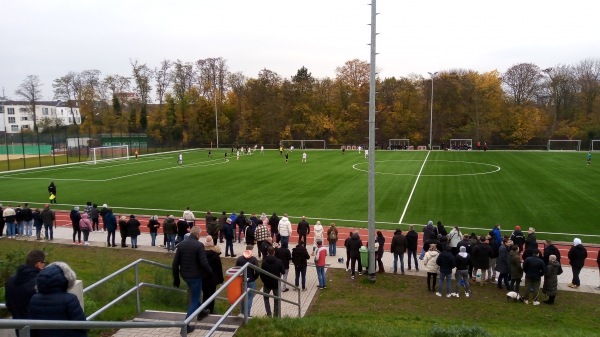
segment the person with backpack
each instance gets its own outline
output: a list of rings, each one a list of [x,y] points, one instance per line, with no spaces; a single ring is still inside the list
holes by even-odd
[[[332,256],[336,256],[336,246],[338,238],[338,234],[339,234],[338,230],[336,227],[335,223],[331,223],[329,228],[327,232],[327,238],[329,246],[329,255]]]

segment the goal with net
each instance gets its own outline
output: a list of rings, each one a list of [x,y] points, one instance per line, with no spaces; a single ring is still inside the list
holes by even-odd
[[[410,146],[410,140],[408,139],[389,139],[389,145],[388,149],[391,150],[408,150]]]
[[[325,140],[281,140],[280,142],[281,146],[282,146],[287,149],[291,148],[293,145],[294,149],[326,149],[326,144]]]
[[[88,163],[92,164],[96,164],[97,162],[122,159],[129,160],[129,145],[120,145],[118,146],[114,146],[98,147],[90,148]]]
[[[451,150],[472,150],[472,139],[450,139],[449,141],[449,145],[448,149]]]
[[[582,140],[549,140],[547,144],[547,150],[550,151],[580,151],[581,141]]]
[[[592,151],[600,151],[600,139],[596,140],[591,140],[589,150]]]

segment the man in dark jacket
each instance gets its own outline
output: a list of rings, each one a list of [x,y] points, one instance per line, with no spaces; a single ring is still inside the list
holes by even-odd
[[[397,263],[398,259],[400,260],[401,272],[404,276],[404,254],[406,250],[406,237],[402,233],[402,229],[397,229],[395,232],[391,242],[391,247],[390,251],[394,257],[393,273],[397,275]],[[410,261],[410,255],[409,257],[409,263]]]
[[[206,239],[205,250],[208,262],[213,272],[213,275],[207,275],[203,278],[202,289],[203,301],[206,302],[216,291],[218,285],[223,283],[224,281],[222,264],[220,256],[221,254],[220,247],[215,245],[214,242],[213,237],[209,236]],[[215,313],[215,301],[211,301],[205,310],[199,314],[199,318],[203,318],[206,315]]]
[[[250,263],[258,268],[259,266],[258,260],[253,255],[253,246],[247,245],[245,250],[242,255],[237,258],[235,266],[242,267],[248,263]],[[247,268],[247,280],[246,284],[248,289],[256,289],[256,280],[259,276],[259,272],[252,268]],[[247,304],[244,300],[241,305],[241,311],[246,313],[251,318],[251,309],[253,300],[255,293],[250,291],[247,296],[248,298]]]
[[[6,282],[5,292],[6,304],[7,308],[11,313],[13,319],[28,319],[28,308],[31,298],[36,292],[36,279],[40,271],[45,265],[46,254],[40,250],[31,250],[28,254],[24,265],[19,266],[16,274],[8,278]],[[16,330],[17,337],[19,335],[18,329]]]
[[[351,266],[351,278],[354,279],[355,277],[355,271],[356,263],[358,260],[358,274],[362,276],[362,263],[360,257],[360,249],[363,245],[358,233],[357,229],[353,234],[348,244],[348,249],[350,254]]]
[[[48,240],[53,240],[53,230],[55,226],[55,212],[50,209],[50,205],[46,203],[40,215],[45,229],[45,239]]]
[[[577,289],[580,285],[580,280],[579,275],[584,265],[585,261],[587,257],[587,251],[579,238],[575,238],[572,246],[568,253],[569,262],[572,268],[573,277],[571,283],[567,286]]]
[[[543,261],[539,256],[539,251],[533,249],[531,252],[532,255],[527,258],[523,263],[523,271],[525,274],[525,295],[523,296],[525,304],[529,304],[529,297],[530,293],[534,293],[533,305],[539,305],[538,297],[539,295],[539,290],[542,276],[544,276],[546,267]]]
[[[486,242],[486,237],[481,236],[478,243],[472,246],[472,251],[471,258],[472,258],[474,274],[477,275],[477,271],[480,270],[481,273],[480,286],[483,286],[486,278],[486,274],[488,269],[490,265],[490,260],[493,255],[492,249]]]
[[[238,230],[237,239],[238,239],[238,243],[242,243],[241,242],[242,235],[243,233],[245,238],[245,231],[247,224],[247,219],[245,215],[243,209],[236,218],[236,222]]]
[[[307,242],[307,236],[310,232],[310,224],[306,221],[306,217],[302,215],[301,221],[298,223],[297,228],[297,232],[299,236],[299,240],[297,241]]]
[[[455,276],[456,280],[455,291],[452,296],[459,297],[460,288],[461,286],[465,287],[465,296],[468,297],[470,296],[470,291],[468,271],[472,264],[471,257],[464,245],[459,248],[459,253],[455,257],[455,261],[456,269]]]
[[[440,297],[442,296],[442,291],[443,287],[444,279],[446,279],[446,297],[452,297],[451,288],[452,271],[455,266],[455,261],[454,257],[451,252],[451,247],[446,246],[436,260],[436,264],[440,267],[440,279],[438,291],[436,295]]]
[[[3,215],[3,210],[1,202],[0,204],[0,238],[4,237],[3,236],[4,229],[5,225],[5,221]]]
[[[205,221],[207,230],[207,234],[212,237],[214,243],[216,243],[218,238],[219,228],[217,221],[217,220],[213,215],[211,211],[210,210],[206,212]]]
[[[463,239],[457,244],[457,248],[460,252],[460,247],[465,247],[465,251],[469,256],[469,260],[472,252],[471,242],[470,238],[468,234],[464,234]],[[469,278],[472,278],[473,267],[471,262],[468,268],[468,272]]]
[[[419,270],[418,263],[416,254],[418,242],[418,233],[414,230],[414,226],[410,224],[409,229],[406,235],[406,246],[408,254],[408,271],[411,271],[411,256],[414,260],[415,269],[418,273]]]
[[[222,211],[222,213],[219,217],[218,221],[219,237],[219,242],[222,243],[224,242],[224,234],[223,230],[226,224],[226,222],[228,218],[225,211]],[[215,243],[216,245],[216,240]]]
[[[117,227],[117,223],[116,216],[113,214],[112,209],[108,208],[105,213],[103,217],[103,225],[107,234],[107,247],[117,247],[115,243],[115,235]]]
[[[561,256],[560,251],[555,247],[551,241],[552,240],[546,240],[545,243],[545,247],[543,253],[543,259],[546,266],[548,266],[549,262],[549,256],[551,255],[555,255],[560,265],[561,260]]]
[[[22,221],[24,225],[24,231],[23,235],[27,237],[32,237],[33,235],[33,213],[28,203],[25,203],[23,208],[21,210]]]
[[[538,248],[537,237],[536,239],[535,229],[531,226],[528,231],[528,235],[525,241],[525,246],[522,258],[524,260],[528,257],[532,255],[532,253],[534,250],[539,252]]]
[[[287,248],[283,247],[279,245],[277,245],[273,248],[275,248],[275,254],[274,252],[275,257],[279,259],[282,263],[284,267],[284,272],[282,278],[283,280],[287,282],[288,280],[289,271],[290,265],[290,260],[292,259],[290,250]],[[290,291],[289,290],[286,283],[282,283],[282,292],[285,292]]]
[[[274,256],[276,250],[271,247],[269,247],[267,251],[267,256],[263,260],[261,268],[266,271],[280,278],[285,273],[285,269],[281,261]],[[275,296],[280,296],[279,287],[279,280],[268,275],[261,273],[260,277],[263,282],[263,292],[268,294],[271,293]],[[268,317],[272,317],[269,297],[264,295],[264,306]],[[274,299],[274,309],[276,318],[280,316],[280,299]]]
[[[202,278],[213,277],[213,272],[207,260],[204,244],[199,242],[200,234],[200,228],[195,226],[190,231],[189,237],[181,242],[179,244],[174,257],[172,265],[172,269],[174,281],[173,284],[176,288],[180,286],[180,274],[188,286],[188,290],[190,293],[190,303],[187,311],[186,318],[192,315],[201,305],[201,300]],[[195,329],[188,324],[187,329],[188,334]]]
[[[75,243],[81,244],[81,231],[79,225],[79,223],[81,219],[81,215],[79,211],[79,208],[80,207],[76,206],[71,210],[70,215],[70,219],[72,223],[73,235],[72,234],[73,240],[73,244],[77,244]],[[77,240],[76,242],[76,238],[77,236]]]
[[[510,237],[511,241],[518,247],[520,254],[523,250],[523,247],[525,242],[525,238],[520,226],[515,226],[515,230],[513,232]]]
[[[295,286],[299,288],[300,275],[302,278],[302,290],[306,292],[306,279],[307,261],[310,257],[307,250],[304,245],[304,242],[300,241],[296,247],[292,249],[292,254],[291,252],[292,260],[293,264],[294,262],[295,270]]]

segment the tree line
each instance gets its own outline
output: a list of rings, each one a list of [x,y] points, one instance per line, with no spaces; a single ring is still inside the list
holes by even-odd
[[[53,81],[54,97],[79,107],[82,118],[79,128],[85,133],[99,130],[135,132],[145,132],[155,140],[186,145],[215,143],[219,139],[221,144],[278,144],[281,139],[324,139],[330,144],[365,144],[368,133],[369,63],[358,59],[349,60],[336,69],[334,78],[314,78],[306,67],[301,67],[293,77],[285,78],[268,69],[261,70],[256,77],[248,77],[240,72],[231,72],[224,58],[209,58],[191,62],[164,60],[155,68],[131,59],[131,75],[110,74],[103,76],[99,70],[70,72]],[[502,74],[495,70],[483,73],[465,69],[440,70],[430,78],[415,74],[404,77],[378,78],[376,103],[377,143],[386,145],[389,138],[409,138],[414,145],[428,144],[431,113],[433,111],[432,133],[434,146],[452,138],[469,138],[490,144],[519,146],[544,143],[549,139],[576,139],[589,140],[600,137],[600,107],[597,99],[600,92],[600,59],[585,59],[574,65],[558,65],[544,70],[532,63],[515,64]],[[29,75],[14,94],[28,100],[35,112],[35,102],[41,99],[41,82],[37,76]],[[61,126],[52,120],[41,120],[42,128]],[[135,92],[133,99],[123,94]]]

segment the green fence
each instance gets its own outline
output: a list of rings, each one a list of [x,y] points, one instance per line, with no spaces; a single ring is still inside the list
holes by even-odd
[[[5,145],[0,147],[0,155],[7,155],[5,154],[14,155],[39,155],[37,154],[46,155],[50,155],[52,150],[52,145],[25,145],[19,144],[17,145]]]

